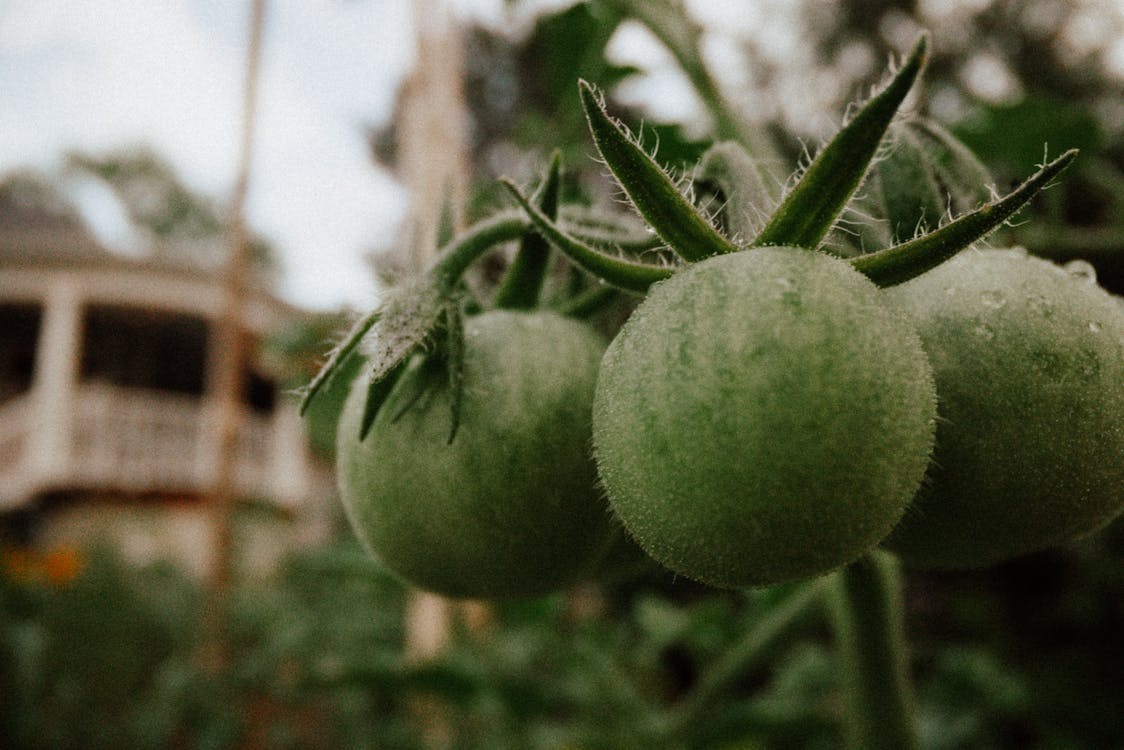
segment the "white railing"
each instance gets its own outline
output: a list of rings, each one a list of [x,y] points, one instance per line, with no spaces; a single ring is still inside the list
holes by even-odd
[[[26,396],[0,406],[0,505],[15,505],[27,500],[29,495],[47,489],[89,489],[128,492],[177,492],[194,493],[207,490],[214,478],[217,459],[216,411],[213,403],[191,396],[87,383],[75,389],[68,417],[70,438],[64,449],[67,455],[54,462],[49,475],[39,475],[34,461],[25,460],[27,436],[36,418],[33,398]],[[278,500],[287,505],[302,488],[289,481],[307,457],[285,451],[287,437],[281,435],[282,420],[247,413],[238,439],[235,460],[236,489],[240,494]]]

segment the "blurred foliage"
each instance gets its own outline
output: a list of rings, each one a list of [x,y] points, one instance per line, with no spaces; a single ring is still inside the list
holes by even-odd
[[[106,186],[118,200],[134,227],[144,235],[148,252],[158,257],[173,258],[208,267],[218,267],[228,255],[229,234],[228,219],[214,199],[191,190],[162,158],[147,148],[132,148],[103,154],[69,153],[65,160],[65,170],[72,175],[92,177]],[[249,238],[251,262],[257,278],[273,280],[278,271],[277,260],[269,243],[263,237],[253,235]]]
[[[292,555],[269,579],[242,582],[234,592],[231,610],[232,657],[220,672],[202,668],[199,658],[204,597],[199,586],[167,566],[130,567],[105,548],[84,555],[79,572],[60,578],[30,575],[8,555],[0,579],[0,733],[5,748],[298,748],[303,747],[422,748],[426,725],[437,715],[452,734],[452,746],[471,750],[660,747],[663,722],[688,697],[702,674],[783,598],[781,588],[752,593],[718,592],[659,572],[545,598],[497,603],[483,626],[458,619],[449,648],[432,660],[417,663],[403,657],[405,590],[350,540]],[[925,749],[1119,747],[1124,741],[1124,680],[1119,632],[1124,535],[1117,529],[1080,546],[1028,557],[982,573],[911,577],[910,622]],[[767,667],[740,675],[711,705],[683,748],[835,748],[841,741],[836,656],[821,617],[813,616],[780,647]]]

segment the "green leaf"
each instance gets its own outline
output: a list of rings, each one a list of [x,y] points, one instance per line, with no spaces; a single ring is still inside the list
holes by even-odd
[[[536,228],[547,240],[570,258],[575,264],[610,284],[626,291],[642,294],[654,283],[670,277],[676,270],[670,266],[654,266],[608,255],[563,232],[558,226],[530,203],[510,181],[500,179],[501,184],[513,195],[530,217]]]
[[[1076,158],[1077,150],[1070,150],[1045,166],[1005,197],[993,203],[989,203],[925,236],[878,252],[850,259],[852,265],[880,286],[885,287],[905,282],[942,263],[992,231],[1009,218]]]
[[[495,307],[503,309],[530,309],[536,306],[547,273],[550,256],[550,244],[538,233],[528,233],[523,236],[520,247],[506,274],[494,301]],[[545,216],[553,220],[557,218],[561,177],[561,152],[555,151],[546,175],[535,199],[538,206]]]
[[[667,244],[686,260],[697,260],[718,254],[734,252],[738,249],[721,235],[709,222],[680,192],[666,172],[635,142],[627,131],[607,114],[600,96],[590,83],[580,81],[579,86],[582,103],[596,146],[607,164],[637,210]]]
[[[858,112],[820,152],[754,242],[754,246],[775,245],[790,245],[817,248],[863,179],[894,116],[918,75],[927,57],[928,36],[922,36],[901,68],[887,86],[864,105]]]

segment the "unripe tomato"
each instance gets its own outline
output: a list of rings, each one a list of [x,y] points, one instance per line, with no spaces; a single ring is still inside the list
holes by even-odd
[[[403,412],[401,403],[411,384],[399,380],[365,440],[357,438],[367,385],[361,377],[353,388],[340,423],[337,466],[341,496],[349,518],[359,537],[387,568],[417,586],[455,597],[502,597],[546,593],[574,581],[592,567],[611,539],[616,527],[598,488],[595,467],[589,454],[591,409],[597,369],[605,344],[597,334],[580,323],[553,314],[496,311],[465,320],[464,388],[459,431],[449,445],[451,390],[442,377],[427,394]]]
[[[1069,540],[1099,528],[1119,512],[1124,502],[1124,312],[1114,298],[1089,279],[1016,250],[969,251],[914,280],[887,291],[891,298],[914,319],[935,372],[940,412],[934,461],[921,493],[886,543],[909,563],[938,569],[979,567]]]
[[[935,398],[931,372],[915,331],[904,317],[883,303],[881,290],[841,260],[799,248],[768,247],[717,256],[691,265],[653,288],[605,353],[594,404],[594,448],[601,476],[613,508],[638,543],[659,562],[683,575],[722,587],[764,584],[815,575],[855,559],[878,543],[896,523],[924,475],[934,434]]]

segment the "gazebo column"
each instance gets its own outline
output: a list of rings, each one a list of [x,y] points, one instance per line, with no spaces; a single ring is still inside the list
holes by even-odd
[[[64,477],[71,449],[82,334],[82,297],[77,283],[72,279],[64,277],[53,282],[46,295],[42,325],[38,342],[32,388],[34,412],[31,422],[36,425],[28,437],[28,461],[31,472],[41,481]]]

